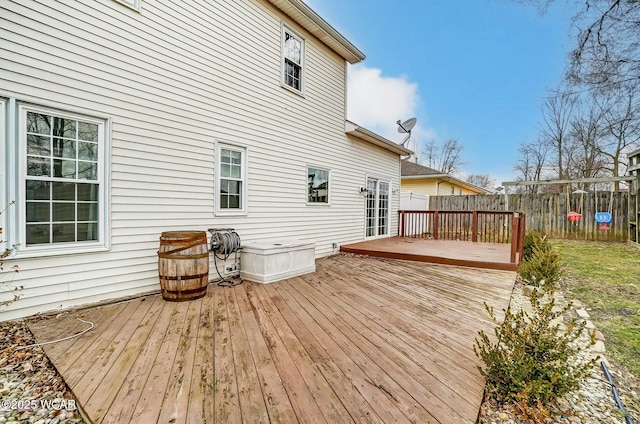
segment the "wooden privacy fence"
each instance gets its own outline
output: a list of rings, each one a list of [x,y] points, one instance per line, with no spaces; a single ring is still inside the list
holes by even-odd
[[[607,241],[626,241],[629,237],[629,214],[635,213],[629,209],[635,205],[635,195],[630,196],[628,192],[589,192],[569,194],[561,193],[551,193],[532,195],[517,194],[501,195],[432,196],[430,200],[430,210],[465,211],[471,210],[496,211],[522,211],[526,216],[526,229],[543,232],[554,238],[566,238]],[[595,219],[595,212],[611,212],[612,221],[608,224],[609,230],[600,229],[600,225]],[[566,215],[572,211],[580,213],[582,217],[578,222],[570,222]]]
[[[404,237],[443,240],[452,240],[493,243],[511,243],[511,262],[519,264],[522,256],[524,236],[526,231],[526,219],[525,214],[511,211],[482,211],[478,210],[456,211],[425,211],[399,210],[399,236]]]

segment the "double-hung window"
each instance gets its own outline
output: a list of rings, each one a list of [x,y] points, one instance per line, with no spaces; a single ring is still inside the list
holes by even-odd
[[[217,189],[217,211],[222,214],[241,214],[246,213],[246,164],[247,158],[246,149],[241,147],[226,145],[219,145],[217,153],[218,172]]]
[[[287,87],[301,93],[303,92],[304,50],[304,40],[299,36],[283,25],[282,37],[283,65],[283,84]]]
[[[20,106],[19,111],[20,165],[18,195],[20,203],[21,250],[50,250],[61,248],[93,248],[106,246],[105,203],[105,154],[106,120],[98,119],[36,107]]]

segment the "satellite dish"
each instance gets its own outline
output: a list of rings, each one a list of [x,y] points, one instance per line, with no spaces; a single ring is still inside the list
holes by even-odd
[[[400,145],[404,147],[411,137],[411,131],[416,124],[417,120],[416,118],[411,118],[403,122],[399,120],[396,122],[398,126],[398,132],[401,133],[406,133],[407,135],[404,139],[400,144]]]
[[[403,122],[399,120],[396,122],[398,126],[398,132],[401,133],[410,133],[410,132],[416,124],[417,120],[416,118],[411,118]]]

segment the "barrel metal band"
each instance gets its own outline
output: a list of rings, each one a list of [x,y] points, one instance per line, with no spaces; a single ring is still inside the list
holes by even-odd
[[[181,280],[188,280],[197,279],[205,277],[208,277],[208,272],[206,273],[193,275],[183,276],[160,276],[159,278],[162,280],[174,280],[172,281]]]

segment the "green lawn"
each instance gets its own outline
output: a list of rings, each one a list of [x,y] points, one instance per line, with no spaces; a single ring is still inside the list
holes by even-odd
[[[627,366],[636,376],[640,378],[640,250],[623,243],[608,243],[565,240],[552,240],[553,246],[559,251],[566,269],[563,287],[570,298],[580,300],[588,310],[595,325],[606,337],[607,356],[615,362]]]

